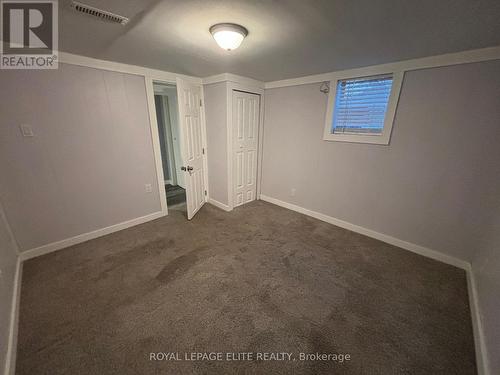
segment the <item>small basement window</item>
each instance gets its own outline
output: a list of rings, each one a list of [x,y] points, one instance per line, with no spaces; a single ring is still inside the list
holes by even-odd
[[[402,74],[389,73],[369,76],[348,78],[339,77],[331,81],[327,114],[326,118],[324,139],[330,141],[338,141],[383,144],[389,144],[390,136],[402,79]]]

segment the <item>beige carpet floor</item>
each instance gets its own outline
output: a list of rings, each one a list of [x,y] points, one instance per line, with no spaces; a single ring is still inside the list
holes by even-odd
[[[23,269],[17,361],[17,375],[202,374],[475,374],[475,356],[465,271],[270,204],[257,201],[228,213],[206,204],[193,221],[187,222],[181,212],[173,211],[166,217],[25,262]],[[253,360],[186,360],[184,355],[199,352],[252,353]],[[321,353],[344,356],[324,361],[301,360],[300,353]],[[180,360],[150,360],[151,353],[176,353]],[[280,357],[264,360],[263,353],[290,353]]]

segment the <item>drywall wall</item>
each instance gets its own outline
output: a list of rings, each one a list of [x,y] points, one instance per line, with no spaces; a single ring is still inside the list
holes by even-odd
[[[214,84],[204,85],[205,109],[206,118],[207,140],[208,181],[210,198],[228,206],[228,173],[227,150],[227,82],[222,82]]]
[[[496,217],[492,218],[490,223],[486,223],[486,227],[488,231],[477,243],[475,247],[478,251],[472,262],[472,267],[477,290],[477,294],[485,341],[487,349],[487,360],[489,363],[490,374],[500,374],[500,354],[499,350],[500,346],[500,291],[500,199],[497,184],[496,201],[494,203],[497,210]]]
[[[11,315],[14,291],[18,253],[17,255],[17,247],[15,242],[11,235],[9,228],[2,206],[0,205],[0,291],[0,372],[3,372],[7,358],[9,337],[11,324]]]
[[[482,235],[483,209],[478,209],[478,202],[493,178],[497,191],[500,184],[500,128],[499,123],[500,61],[487,62],[407,72],[404,79],[390,145],[386,146],[322,141],[327,96],[319,91],[319,83],[266,90],[262,194],[346,221],[388,235],[470,261],[475,254],[474,241]]]
[[[0,168],[2,179],[0,194],[8,220],[21,250],[27,250],[143,216],[161,210],[150,129],[144,77],[65,64],[61,64],[57,71],[0,71],[0,111],[2,115],[0,130]],[[25,123],[33,128],[34,137],[22,137],[19,126]],[[152,184],[152,192],[146,193],[145,184]]]

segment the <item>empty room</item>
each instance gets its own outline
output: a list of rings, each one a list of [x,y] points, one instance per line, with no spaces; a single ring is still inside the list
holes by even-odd
[[[17,375],[291,374],[463,374],[500,375],[500,4],[498,0],[347,1],[335,0],[0,0],[0,374]]]

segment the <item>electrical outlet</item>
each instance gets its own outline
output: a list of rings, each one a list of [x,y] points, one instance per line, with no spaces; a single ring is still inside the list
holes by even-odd
[[[33,137],[34,135],[34,134],[33,130],[31,126],[27,124],[21,124],[20,127],[21,132],[24,138],[25,137]]]
[[[145,192],[147,193],[151,193],[152,191],[152,184],[145,184]]]
[[[296,189],[294,188],[292,188],[290,192],[290,196],[294,197],[296,193]]]

